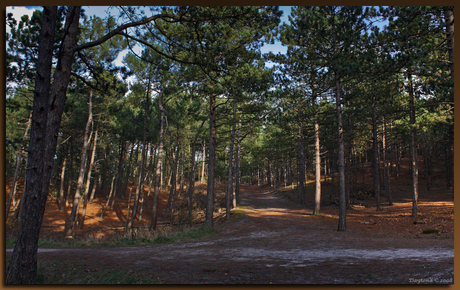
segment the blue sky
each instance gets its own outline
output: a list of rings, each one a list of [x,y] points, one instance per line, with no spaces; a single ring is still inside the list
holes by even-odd
[[[115,15],[119,12],[116,8],[109,8],[109,6],[83,6],[87,15],[96,15],[102,18],[106,16],[108,12]],[[30,17],[35,9],[41,9],[41,7],[33,6],[10,6],[5,8],[7,13],[12,12],[14,17],[18,20],[22,15],[26,14]],[[264,53],[271,51],[275,54],[279,52],[284,53],[286,52],[287,48],[282,46],[280,42],[276,42],[274,45],[266,44],[262,47],[261,52]],[[284,12],[280,22],[288,22],[288,16],[291,10],[291,6],[281,6],[280,9]],[[117,65],[121,65],[121,58],[127,53],[122,53],[120,58],[116,61]]]

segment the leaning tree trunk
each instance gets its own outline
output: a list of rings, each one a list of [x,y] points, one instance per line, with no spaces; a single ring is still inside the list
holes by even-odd
[[[159,187],[161,175],[162,160],[164,141],[164,126],[165,114],[162,100],[163,90],[158,94],[158,103],[160,114],[160,130],[158,150],[158,158],[156,170],[154,189],[153,200],[153,207],[151,217],[151,222],[149,228],[150,231],[155,231],[157,222],[158,214],[158,205]]]
[[[206,218],[205,225],[212,230],[214,225],[213,221],[214,203],[215,189],[215,173],[216,135],[216,95],[210,95],[210,124],[209,150],[208,173],[207,191],[206,212]]]
[[[8,201],[6,207],[6,220],[8,219],[9,211],[10,211],[11,203],[13,203],[14,208],[14,204],[17,186],[17,181],[20,169],[20,165],[22,161],[23,151],[23,147],[25,143],[30,127],[32,115],[32,113],[31,113],[28,120],[26,129],[23,136],[21,144],[21,148],[18,151],[18,153],[16,159],[15,169],[13,177],[13,179],[9,196]]]
[[[74,227],[74,223],[78,217],[78,213],[81,195],[81,191],[83,183],[85,168],[86,161],[87,157],[86,157],[88,149],[89,143],[89,132],[92,121],[92,90],[90,90],[89,101],[89,105],[88,118],[85,129],[83,144],[80,165],[79,173],[77,182],[77,186],[74,198],[73,206],[65,229],[65,234],[67,237],[72,236],[73,231]]]
[[[81,217],[79,224],[79,229],[83,228],[84,221],[86,213],[86,209],[89,196],[90,184],[92,168],[93,166],[96,153],[97,139],[97,129],[95,132],[94,142],[93,146],[92,153],[88,169],[86,182],[86,186],[84,195],[83,206]]]
[[[113,174],[115,175],[112,178],[112,180],[110,190],[106,204],[102,211],[101,216],[100,218],[103,219],[104,214],[110,202],[111,198],[115,199],[114,194],[114,183],[117,176],[117,174]]]

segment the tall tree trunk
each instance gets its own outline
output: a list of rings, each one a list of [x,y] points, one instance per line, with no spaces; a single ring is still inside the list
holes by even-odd
[[[171,159],[170,161],[171,165],[170,184],[171,185],[170,192],[165,210],[164,217],[165,218],[167,218],[168,214],[169,214],[172,207],[173,198],[174,194],[174,187],[176,183],[177,161],[179,157],[177,154],[178,154],[177,150],[175,155],[171,149]]]
[[[240,187],[240,154],[241,142],[240,138],[241,120],[241,116],[239,116],[239,120],[236,134],[236,138],[237,144],[236,143],[235,162],[235,169],[234,173],[235,183],[233,191],[234,191],[233,196],[233,207],[236,208],[236,206],[240,203],[239,199]]]
[[[124,197],[127,189],[128,188],[129,180],[131,176],[131,168],[133,163],[132,160],[133,156],[136,156],[134,163],[135,164],[137,159],[139,144],[138,142],[137,147],[136,144],[132,144],[131,150],[130,151],[130,155],[128,163],[128,167],[126,171],[126,179],[123,187],[122,188],[121,192],[119,193],[121,197]],[[134,151],[134,147],[136,147],[136,149],[135,154]]]
[[[314,212],[313,214],[317,215],[320,213],[321,195],[321,168],[320,145],[319,127],[318,118],[318,111],[316,110],[315,113],[314,117],[314,121],[315,149],[315,203]],[[316,97],[314,100],[316,109],[317,109]]]
[[[123,194],[121,192],[122,184],[123,170],[125,158],[125,153],[127,144],[128,143],[123,140],[123,135],[120,139],[119,150],[120,154],[118,164],[117,173],[117,177],[114,189],[115,193],[114,194],[115,196]]]
[[[193,226],[192,211],[192,205],[194,189],[195,179],[195,163],[196,143],[196,138],[192,144],[192,145],[190,161],[190,167],[189,178],[187,187],[186,192],[188,203],[188,214],[189,224],[191,228]]]
[[[303,131],[303,126],[302,122],[299,123],[298,142],[298,184],[299,182],[298,191],[298,198],[301,204],[304,205],[305,203],[305,160],[304,153],[303,138],[304,140]]]
[[[69,141],[69,158],[70,156],[69,172],[66,185],[67,185],[66,195],[65,202],[65,206],[68,208],[71,195],[72,188],[73,182],[73,159],[75,158],[72,158],[73,154],[73,139],[72,137]]]
[[[372,101],[373,114],[372,117],[373,140],[373,170],[374,188],[374,192],[376,200],[376,208],[377,210],[381,210],[380,203],[380,190],[379,173],[379,169],[380,165],[378,161],[378,147],[377,124],[376,101],[376,96],[373,96]]]
[[[171,194],[170,195],[172,199],[171,203],[170,214],[170,220],[171,228],[174,224],[174,218],[175,201],[177,190],[177,174],[179,155],[181,150],[180,146],[179,146],[176,151],[176,157],[174,158],[174,162],[172,170],[171,190]],[[177,141],[179,142],[179,135]]]
[[[153,207],[151,217],[151,222],[149,228],[150,231],[155,231],[157,222],[158,214],[158,205],[159,187],[161,175],[162,164],[162,160],[164,141],[164,125],[165,115],[162,98],[163,90],[158,94],[158,103],[160,114],[160,132],[158,150],[158,159],[156,169],[155,182],[154,186],[153,203]]]
[[[346,212],[345,189],[345,185],[344,162],[344,155],[343,132],[342,116],[341,105],[341,93],[340,80],[337,72],[335,75],[336,95],[336,113],[337,121],[338,143],[338,164],[337,164],[339,176],[339,212],[338,231],[342,231],[346,230]]]
[[[350,171],[351,163],[351,132],[350,119],[350,115],[348,112],[346,115],[347,137],[346,135],[347,141],[346,153],[345,174],[345,195],[346,207],[350,209],[350,189],[351,169]]]
[[[139,174],[138,183],[135,195],[134,200],[133,210],[131,218],[128,222],[126,227],[126,231],[129,232],[131,231],[137,212],[140,196],[140,192],[143,191],[144,172],[145,162],[147,151],[147,121],[149,113],[150,97],[150,79],[148,85],[148,89],[146,95],[145,102],[143,126],[143,143],[141,160],[141,164]],[[129,220],[129,216],[128,217]]]
[[[129,195],[127,203],[127,211],[125,223],[125,231],[128,227],[128,225],[130,209],[132,193],[133,188],[131,187],[129,191]]]
[[[63,160],[61,168],[60,188],[59,199],[59,211],[61,211],[61,213],[64,209],[64,201],[65,181],[65,175],[66,163],[69,152],[69,146],[67,146],[66,151],[64,154]]]
[[[86,161],[87,157],[86,157],[89,144],[89,138],[90,133],[89,132],[92,121],[92,90],[90,90],[89,101],[89,105],[88,118],[85,129],[83,144],[81,158],[79,173],[77,182],[77,186],[74,198],[73,206],[66,226],[65,233],[66,236],[72,236],[74,221],[78,218],[78,214],[79,206],[81,195],[81,191],[83,183],[85,168]]]
[[[90,184],[92,170],[96,153],[97,139],[97,131],[96,129],[94,136],[94,141],[91,158],[90,161],[88,168],[86,183],[85,193],[84,194],[83,207],[81,217],[79,224],[79,229],[83,228],[84,221],[86,213],[86,209],[89,196]]]
[[[6,277],[6,284],[35,284],[37,275],[37,259],[38,237],[47,197],[49,184],[46,184],[43,179],[46,164],[43,162],[46,155],[46,141],[47,124],[49,108],[49,95],[51,80],[51,71],[55,31],[55,25],[57,13],[57,7],[46,6],[43,11],[42,24],[40,32],[40,39],[34,94],[32,119],[28,157],[27,161],[26,180],[29,185],[25,184],[26,187],[24,205],[26,214],[22,215],[20,228],[17,240],[7,272]]]
[[[202,162],[201,177],[201,181],[202,185],[204,183],[205,169],[205,158],[206,160],[205,155],[206,157],[205,152],[205,140],[203,140],[202,151]]]
[[[454,85],[454,27],[454,6],[449,6],[444,9],[444,14],[446,25],[447,38],[447,42],[449,58],[451,80],[453,89]],[[454,198],[454,186],[451,187],[454,176],[454,153],[453,149],[454,143],[454,126],[453,122],[448,124],[448,139],[446,164],[447,168],[446,176],[448,181],[448,186],[452,188],[452,198]],[[450,100],[452,103],[452,108],[454,105],[454,95],[452,90]]]
[[[228,172],[228,181],[226,193],[226,220],[230,220],[230,213],[232,197],[233,187],[233,177],[232,173],[233,165],[233,157],[234,143],[236,127],[236,103],[234,100],[233,105],[233,115],[234,121],[232,127],[230,146]]]
[[[27,182],[27,175],[25,178],[23,190],[23,195],[22,193],[20,201],[14,212],[13,219],[14,220],[18,220],[20,216],[21,218],[23,214],[23,208],[25,197],[26,188]]]
[[[185,157],[184,150],[185,150],[181,145],[181,149],[182,148],[180,153],[181,159],[181,165],[180,182],[180,190],[179,195],[184,190],[185,180],[184,170],[185,166]]]
[[[206,212],[206,220],[205,225],[212,230],[214,225],[213,221],[214,203],[215,189],[215,173],[216,135],[216,95],[212,94],[209,98],[210,102],[210,125],[209,150],[208,173],[207,193]]]
[[[91,203],[92,203],[92,202],[94,198],[97,186],[98,180],[100,183],[100,175],[99,170],[96,170],[94,180],[90,197],[88,202]]]
[[[267,159],[267,183],[271,188],[272,184],[271,169],[270,163],[270,159],[268,157]]]
[[[386,123],[387,121],[385,117],[383,120],[383,130],[384,128],[383,137],[383,155],[385,172],[386,180],[386,185],[385,187],[387,200],[390,206],[393,205],[392,199],[390,191],[390,177],[391,179],[390,169],[388,149],[387,140],[387,128]]]
[[[172,201],[172,185],[171,187],[172,172],[173,168],[172,170],[173,165],[170,165],[171,169],[170,168],[171,171],[169,175],[169,180],[167,184],[168,185],[170,186],[170,194],[168,195],[168,199],[166,205],[164,214],[163,218],[167,218],[167,217],[169,213],[170,205]],[[174,157],[174,152],[171,151],[173,150],[164,150],[166,151],[165,158],[166,156],[164,164],[168,162],[174,163],[175,155]],[[168,158],[169,153],[170,154],[173,156],[170,158]]]
[[[412,215],[413,217],[417,216],[418,192],[418,176],[417,153],[416,135],[415,118],[415,114],[414,97],[412,80],[412,76],[410,72],[408,72],[409,84],[409,101],[410,113],[411,139],[410,144],[412,172],[412,186],[413,200]]]
[[[114,174],[114,177],[113,175],[112,180],[110,190],[106,204],[102,211],[101,216],[100,218],[103,219],[103,216],[109,204],[111,198],[115,199],[114,188],[114,183],[116,179],[117,175],[118,174]],[[113,203],[111,204],[113,205]],[[113,206],[111,207],[113,208]]]
[[[28,120],[26,129],[23,136],[21,144],[21,148],[19,148],[16,159],[15,169],[13,177],[13,179],[9,196],[8,201],[6,207],[6,220],[8,219],[9,211],[10,211],[11,203],[13,203],[13,207],[14,207],[16,191],[17,187],[17,182],[19,174],[20,169],[20,165],[22,161],[23,153],[23,147],[25,144],[26,139],[30,128],[31,123],[32,113],[31,113]]]
[[[193,225],[192,214],[192,204],[194,192],[195,178],[195,164],[196,144],[197,140],[205,121],[203,121],[200,126],[196,133],[195,137],[192,143],[191,157],[190,162],[190,168],[188,185],[186,190],[186,194],[188,199],[188,211],[189,225],[191,226]]]

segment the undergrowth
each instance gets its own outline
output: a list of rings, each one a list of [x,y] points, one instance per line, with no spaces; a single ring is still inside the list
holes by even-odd
[[[85,237],[80,239],[75,239],[59,240],[52,237],[48,237],[40,238],[38,242],[38,247],[103,247],[126,246],[135,246],[153,244],[175,243],[174,242],[203,238],[214,234],[218,231],[202,226],[201,227],[176,230],[167,227],[160,229],[153,233],[152,233],[146,228],[136,229],[131,233],[122,232],[118,233],[110,240],[99,240],[91,235]],[[17,239],[10,238],[6,238],[5,243],[6,247],[14,247]]]

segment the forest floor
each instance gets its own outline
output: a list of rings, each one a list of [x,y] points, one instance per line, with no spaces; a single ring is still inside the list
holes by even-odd
[[[376,211],[374,198],[358,200],[347,212],[347,231],[337,232],[338,209],[329,193],[333,192],[330,185],[323,185],[323,202],[320,215],[312,215],[313,183],[307,183],[307,205],[301,206],[295,201],[296,191],[283,187],[275,191],[267,186],[241,185],[240,207],[233,210],[230,221],[223,221],[223,212],[216,212],[215,233],[200,239],[183,241],[166,244],[152,244],[137,246],[86,247],[39,247],[38,261],[61,261],[78,268],[82,275],[105,270],[115,270],[130,273],[135,273],[150,277],[150,283],[182,284],[441,284],[453,284],[454,264],[453,204],[452,195],[445,188],[433,186],[430,192],[421,189],[417,218],[411,217],[411,203],[409,186],[406,178],[392,183],[394,205],[389,207],[382,196],[382,211]],[[83,230],[78,230],[75,240],[86,242],[120,239],[126,216],[127,200],[117,199],[113,210],[108,209],[103,219],[98,218],[106,200],[100,198],[89,205]],[[71,209],[59,211],[55,202],[48,201],[41,233],[43,239],[63,239],[64,221]],[[9,222],[6,226],[6,237],[13,238],[17,232],[18,224]],[[140,229],[148,225],[150,216],[148,204],[141,220],[136,222]],[[167,234],[167,220],[162,217],[160,221],[160,233]],[[166,191],[160,198],[160,212],[164,212],[167,196]],[[197,194],[204,193],[205,186],[197,187]],[[424,230],[437,230],[437,233],[423,234]],[[6,255],[10,257],[12,248],[7,246]]]

